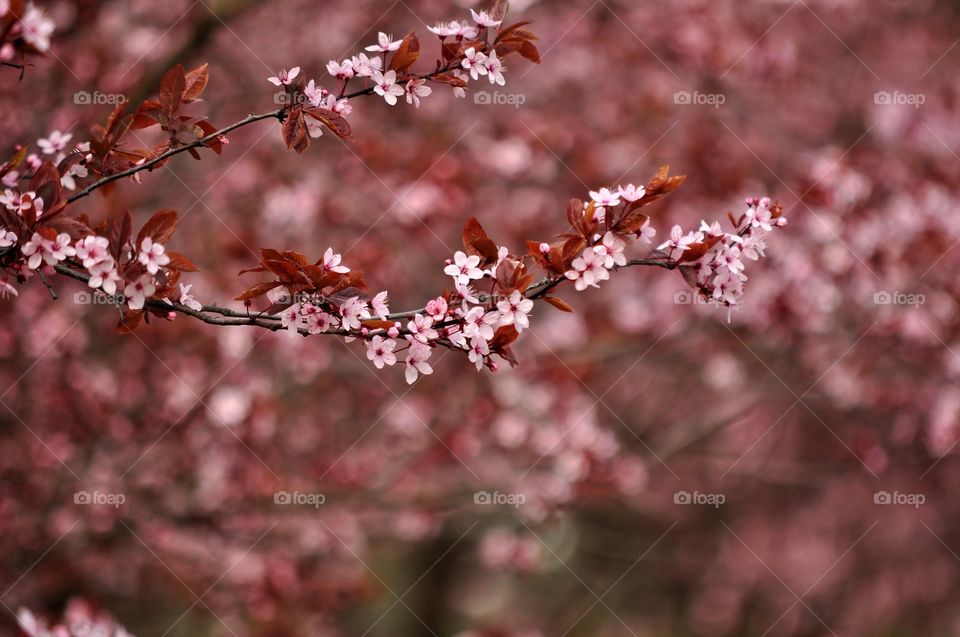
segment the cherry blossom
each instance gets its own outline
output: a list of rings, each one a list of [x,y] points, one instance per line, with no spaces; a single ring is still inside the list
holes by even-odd
[[[375,336],[366,343],[367,353],[367,357],[378,369],[382,369],[385,365],[392,366],[396,363],[396,357],[394,352],[397,342],[392,339],[385,339],[380,336]]]
[[[136,281],[128,282],[124,289],[123,293],[126,298],[129,308],[135,310],[140,310],[144,308],[147,299],[156,293],[156,284],[152,276],[148,274],[142,274]]]
[[[332,247],[328,247],[325,252],[323,258],[323,266],[325,270],[342,274],[351,272],[348,267],[341,265],[342,258],[340,254],[335,254]]]
[[[16,234],[6,229],[7,228],[0,227],[0,248],[7,248],[12,246],[16,244],[18,239]]]
[[[350,297],[344,303],[340,305],[340,310],[342,327],[348,330],[359,329],[361,326],[361,321],[364,315],[368,310],[367,303],[358,297]]]
[[[145,237],[142,242],[140,252],[138,258],[139,262],[144,265],[146,269],[150,274],[154,275],[158,272],[159,268],[170,263],[170,257],[165,254],[165,249],[163,245],[159,243],[155,243],[150,237]]]
[[[454,262],[447,265],[444,269],[444,273],[452,277],[461,285],[467,285],[472,280],[480,279],[484,276],[484,272],[479,267],[480,259],[478,255],[467,256],[463,251],[457,251],[454,256]]]
[[[626,201],[631,202],[639,201],[645,195],[646,191],[644,186],[636,186],[633,184],[627,184],[629,185],[619,187],[618,190],[619,197]]]
[[[340,80],[354,78],[355,72],[353,62],[350,58],[339,62],[335,60],[329,61],[326,68],[329,74],[336,77]]]
[[[495,332],[495,328],[500,322],[500,315],[496,312],[487,312],[482,306],[475,306],[467,310],[465,305],[460,312],[463,322],[462,331],[463,335],[467,338],[479,337],[486,340],[492,339]]]
[[[414,339],[424,344],[428,344],[429,342],[438,338],[438,332],[433,327],[433,318],[420,314],[416,314],[412,321],[408,322],[407,329],[410,334],[410,338]]]
[[[486,75],[488,71],[484,64],[487,58],[485,54],[477,51],[474,47],[469,47],[464,54],[464,58],[461,63],[463,68],[469,71],[470,76],[473,80],[477,80],[480,75]]]
[[[470,8],[471,15],[474,21],[478,26],[483,27],[490,28],[498,26],[502,24],[502,20],[494,20],[486,10],[482,10],[478,12]]]
[[[519,290],[514,290],[507,299],[500,301],[497,306],[499,312],[501,325],[515,325],[518,331],[522,330],[529,327],[529,322],[528,315],[532,310],[534,303],[532,300],[525,298]]]
[[[497,84],[504,87],[506,81],[503,72],[507,70],[498,57],[495,49],[488,54],[485,60],[482,61],[482,65],[491,84]]]
[[[581,291],[591,286],[596,287],[599,282],[609,278],[609,271],[604,267],[605,256],[598,254],[591,248],[587,248],[582,255],[572,262],[573,269],[565,272],[565,277],[575,282],[575,289]]]
[[[288,72],[286,69],[281,69],[277,76],[274,76],[267,78],[269,82],[277,86],[287,86],[291,84],[295,78],[299,75],[301,69],[299,66],[291,68]]]
[[[598,191],[590,191],[589,194],[592,200],[599,206],[605,207],[612,206],[616,206],[620,204],[620,195],[607,188],[602,188]]]
[[[374,73],[382,70],[383,62],[382,58],[378,57],[369,58],[365,53],[360,53],[351,59],[351,63],[354,70],[355,75],[359,77],[372,77]]]
[[[470,361],[474,363],[478,371],[482,369],[486,357],[490,354],[489,345],[486,339],[485,339],[478,334],[470,339],[468,357]]]
[[[50,134],[48,138],[42,138],[38,139],[38,145],[44,154],[55,155],[62,152],[74,135],[67,133],[65,134],[58,130],[54,130]]]
[[[69,256],[75,256],[75,249],[70,244],[70,236],[65,233],[58,234],[54,240],[48,240],[35,232],[30,240],[21,247],[23,255],[30,257],[27,264],[30,269],[38,269],[43,262],[49,265],[55,265],[63,261]]]
[[[378,43],[366,47],[366,51],[386,53],[398,50],[402,44],[402,40],[392,40],[392,35],[389,35],[383,32],[379,32],[378,37]]]
[[[693,244],[702,241],[703,236],[700,232],[683,234],[683,229],[678,225],[676,225],[671,229],[670,239],[658,246],[657,250],[662,250],[669,249],[670,259],[677,260]]]
[[[397,104],[398,97],[405,94],[404,88],[396,84],[397,73],[393,70],[389,70],[385,74],[378,71],[373,71],[372,77],[375,83],[374,91],[383,97],[387,104],[392,106]]]
[[[386,320],[389,313],[388,300],[388,291],[382,291],[373,297],[370,303],[371,308],[377,317],[382,320]]]
[[[20,22],[21,36],[27,43],[31,45],[39,51],[44,52],[50,49],[50,37],[53,33],[55,29],[55,24],[33,2],[29,2],[23,15]]]
[[[607,232],[603,237],[602,243],[594,247],[594,250],[598,256],[602,257],[603,266],[608,269],[612,269],[615,265],[621,267],[626,265],[626,258],[624,252],[626,243],[623,240],[617,237],[611,232]]]
[[[405,379],[408,384],[412,384],[417,380],[419,375],[429,375],[433,373],[433,369],[427,361],[432,356],[432,349],[416,340],[408,338],[409,346],[405,363]]]
[[[202,311],[203,305],[191,295],[192,284],[179,283],[180,292],[179,303],[196,311]]]
[[[420,98],[429,96],[432,92],[432,88],[425,85],[425,80],[421,79],[414,79],[409,81],[408,81],[405,87],[406,95],[406,100],[408,104],[414,104],[417,109],[420,105]]]
[[[442,321],[446,315],[448,310],[448,305],[447,300],[442,297],[439,297],[428,302],[425,309],[426,309],[427,315],[434,319],[435,322]]]

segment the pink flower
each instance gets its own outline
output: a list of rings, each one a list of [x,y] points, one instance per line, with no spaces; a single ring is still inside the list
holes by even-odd
[[[481,27],[485,27],[489,28],[499,26],[503,21],[497,21],[492,18],[486,10],[482,10],[478,13],[472,9],[470,11],[473,19],[476,24]]]
[[[419,374],[428,375],[433,373],[432,367],[426,362],[432,354],[431,348],[413,339],[408,339],[410,343],[406,361],[405,377],[408,384],[413,384],[417,379]]]
[[[650,226],[650,220],[648,217],[638,231],[638,234],[640,241],[648,245],[652,244],[652,240],[656,233],[656,229]]]
[[[100,262],[108,259],[112,261],[112,257],[109,252],[109,240],[105,237],[91,235],[85,237],[75,244],[76,256],[81,259],[84,267],[90,269]]]
[[[117,289],[117,284],[121,279],[115,268],[115,263],[113,257],[106,257],[88,268],[91,276],[88,281],[88,286],[93,289],[101,289],[107,294],[112,295],[116,293]]]
[[[295,78],[299,75],[301,69],[299,66],[293,68],[288,71],[284,69],[281,69],[277,76],[267,78],[269,82],[270,82],[277,86],[283,86],[290,85]]]
[[[21,193],[14,190],[6,189],[0,197],[0,203],[10,211],[20,216],[31,208],[35,203],[35,199],[38,204],[43,199],[36,199],[36,193],[32,191]],[[42,210],[42,203],[40,203],[38,210]]]
[[[599,206],[616,206],[620,204],[619,194],[612,192],[607,188],[602,188],[598,191],[590,191],[590,198]]]
[[[378,43],[366,47],[366,51],[386,53],[398,50],[402,44],[402,40],[393,41],[392,36],[380,31],[378,34]]]
[[[429,31],[437,35],[442,39],[456,34],[459,30],[459,24],[454,28],[455,23],[447,23],[439,22],[435,27],[427,27]]]
[[[396,362],[396,358],[394,351],[396,345],[396,341],[389,339],[385,339],[380,336],[374,336],[371,340],[366,343],[367,351],[367,357],[378,369],[382,369],[384,365],[393,366]]]
[[[280,315],[281,319],[281,326],[289,331],[290,336],[296,336],[304,325],[304,321],[301,312],[300,304],[293,304],[282,311]]]
[[[180,283],[179,286],[181,294],[180,293],[179,303],[198,312],[202,310],[203,305],[193,297],[190,293],[193,284],[187,285]]]
[[[502,73],[507,70],[498,57],[495,50],[491,50],[489,54],[482,63],[483,67],[486,71],[486,74],[491,84],[497,84],[501,86],[505,86],[505,79]]]
[[[150,237],[145,237],[141,245],[141,249],[139,254],[138,261],[145,266],[146,270],[151,274],[156,274],[160,267],[167,265],[170,261],[170,257],[165,254],[165,249],[163,245],[159,243],[154,243]]]
[[[332,327],[336,325],[336,319],[316,306],[309,303],[306,303],[301,306],[300,315],[302,317],[304,326],[310,334],[318,334],[326,332]]]
[[[346,59],[339,63],[335,60],[329,61],[326,68],[329,74],[341,79],[349,79],[353,77],[355,73],[352,60]]]
[[[328,247],[324,254],[323,261],[323,266],[325,270],[343,274],[351,272],[347,266],[340,265],[342,258],[340,254],[334,254],[332,248]]]
[[[36,141],[44,154],[53,155],[57,154],[63,151],[73,136],[69,133],[65,134],[58,130],[54,130],[50,134],[48,138],[41,138]]]
[[[139,310],[145,306],[146,300],[156,292],[156,286],[152,277],[148,274],[143,274],[134,282],[127,283],[123,293],[127,300],[130,309]]]
[[[476,51],[475,47],[469,47],[464,53],[465,56],[461,63],[464,69],[468,70],[472,79],[477,80],[479,76],[487,74],[487,68],[483,65],[486,60],[486,55],[481,52]]]
[[[462,329],[463,335],[467,338],[479,337],[486,340],[492,339],[495,332],[495,326],[499,324],[500,320],[500,315],[496,312],[487,312],[482,306],[476,306],[463,313],[463,325]]]
[[[433,327],[433,319],[420,314],[416,314],[413,320],[407,323],[407,328],[411,338],[424,344],[428,344],[430,340],[436,340],[439,336],[438,332]]]
[[[628,184],[626,187],[622,186],[618,188],[618,193],[621,198],[631,203],[640,200],[645,194],[645,187],[642,185],[638,187],[632,184]]]
[[[50,49],[50,38],[55,28],[55,24],[39,9],[32,2],[27,5],[26,10],[20,21],[21,31],[21,37],[29,44],[39,51],[44,52]]]
[[[397,104],[397,98],[405,93],[404,88],[396,84],[396,72],[391,70],[384,74],[379,71],[374,71],[372,76],[375,83],[374,92],[383,97],[387,104],[392,106]]]
[[[363,77],[371,77],[374,72],[382,69],[383,60],[378,57],[368,58],[365,53],[361,53],[357,56],[354,56],[351,61],[356,76]]]
[[[454,97],[458,99],[465,98],[466,94],[466,91],[464,87],[452,86]],[[453,76],[460,80],[462,80],[465,82],[469,80],[469,76],[460,69],[455,69],[451,72]]]
[[[487,341],[483,338],[479,336],[474,336],[470,341],[468,357],[471,362],[474,362],[478,371],[482,369],[485,357],[489,355],[489,346]]]
[[[575,289],[581,291],[590,286],[596,287],[599,282],[605,280],[609,279],[609,272],[604,266],[604,257],[596,253],[593,249],[588,247],[584,252],[582,256],[574,260],[572,264],[573,270],[567,271],[564,275],[569,279],[575,281]]]
[[[602,258],[603,266],[609,270],[615,266],[626,266],[626,258],[624,254],[625,242],[621,239],[617,237],[611,232],[607,232],[604,236],[601,245],[594,246],[594,251],[598,256]]]
[[[701,242],[704,238],[701,232],[696,233],[692,232],[684,235],[682,229],[679,225],[675,225],[671,231],[671,239],[658,246],[658,250],[670,249],[669,255],[672,260],[677,260],[692,244]]]
[[[28,268],[33,269],[39,268],[42,262],[52,266],[76,254],[74,247],[70,246],[70,238],[68,234],[62,232],[52,241],[45,240],[39,233],[34,233],[30,241],[23,245],[21,250],[24,255],[30,257],[28,261]]]
[[[414,104],[418,109],[420,105],[420,98],[429,96],[432,92],[431,87],[425,85],[425,80],[421,79],[409,80],[406,86],[406,100],[408,104]]]
[[[317,85],[313,79],[310,79],[303,90],[304,95],[313,107],[319,107],[327,95],[327,90]]]
[[[444,273],[454,278],[456,282],[462,285],[468,285],[471,280],[479,279],[484,276],[483,271],[479,269],[480,257],[476,255],[468,256],[463,251],[457,251],[454,256],[454,263],[447,265],[444,269]]]
[[[389,313],[389,309],[387,304],[388,298],[388,291],[383,291],[374,296],[370,303],[371,308],[377,317],[382,320],[386,320]]]
[[[528,315],[533,308],[534,304],[532,300],[525,298],[523,294],[518,290],[514,290],[507,299],[500,301],[497,305],[499,312],[501,325],[515,325],[518,332],[529,327],[529,322]]]
[[[443,297],[439,297],[428,302],[425,309],[428,315],[436,321],[442,321],[446,315],[448,308],[448,303]]]
[[[12,246],[16,244],[18,238],[16,234],[7,230],[4,228],[0,227],[0,248],[7,248]]]
[[[361,319],[368,310],[367,303],[363,301],[358,297],[351,297],[344,302],[340,307],[342,327],[347,330],[360,329],[361,325]]]

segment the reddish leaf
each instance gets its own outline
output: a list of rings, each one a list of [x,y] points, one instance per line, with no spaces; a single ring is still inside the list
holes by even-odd
[[[154,242],[163,244],[167,242],[175,231],[177,223],[177,212],[173,210],[161,210],[154,214],[143,226],[137,236],[136,241],[136,246],[138,249],[146,237],[150,237]]]
[[[308,108],[304,112],[325,125],[330,130],[340,138],[347,138],[352,134],[352,130],[346,119],[340,115],[332,111],[321,108]]]
[[[197,98],[202,94],[206,87],[209,79],[208,68],[208,64],[206,63],[186,73],[184,87],[182,95],[184,101],[193,100]]]
[[[179,110],[186,81],[183,64],[177,64],[166,72],[161,81],[159,91],[159,101],[165,112],[171,116]]]
[[[565,312],[573,313],[574,309],[567,303],[559,298],[547,296],[542,299],[555,308]]]
[[[253,299],[266,294],[273,289],[282,285],[282,283],[278,281],[270,281],[257,284],[240,295],[233,299],[237,301],[244,301]]]
[[[403,72],[415,63],[419,56],[420,45],[417,36],[412,30],[410,33],[405,36],[399,48],[394,54],[388,69]]]
[[[178,252],[172,251],[168,251],[165,253],[169,256],[170,261],[167,267],[181,271],[194,272],[198,270],[197,266],[192,263],[186,256]]]

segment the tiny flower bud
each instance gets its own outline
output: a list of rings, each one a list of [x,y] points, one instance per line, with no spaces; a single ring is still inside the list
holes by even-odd
[[[400,334],[399,330],[395,325],[388,330],[388,336],[391,338],[397,338]]]
[[[540,243],[539,248],[540,252],[545,254],[549,252],[550,248],[549,244],[545,243]]]

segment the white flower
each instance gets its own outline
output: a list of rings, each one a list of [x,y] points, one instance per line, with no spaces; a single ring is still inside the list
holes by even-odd
[[[359,55],[352,58],[351,63],[357,77],[371,77],[374,72],[382,69],[383,60],[378,57],[369,58],[365,53],[360,53]]]
[[[334,60],[329,61],[326,68],[329,74],[341,79],[349,79],[353,77],[355,73],[352,60],[348,59],[341,62]]]
[[[404,88],[396,84],[396,72],[391,70],[384,74],[377,70],[373,72],[372,76],[375,83],[374,92],[383,97],[387,104],[392,106],[397,104],[398,97],[405,94]]]
[[[0,227],[0,248],[5,248],[10,247],[16,244],[18,238],[16,234],[7,230],[4,228]]]
[[[501,325],[515,325],[518,332],[529,327],[529,322],[528,315],[531,311],[534,305],[533,301],[524,297],[524,295],[518,290],[514,290],[507,299],[500,301],[497,305],[499,312]]]
[[[608,232],[604,235],[602,244],[593,247],[594,251],[598,256],[602,258],[603,266],[609,270],[615,266],[626,266],[626,258],[624,254],[625,242],[621,239],[617,237],[611,232]]]
[[[564,275],[569,279],[575,281],[575,289],[581,291],[590,286],[596,287],[599,282],[605,280],[609,279],[609,272],[604,266],[604,257],[596,253],[593,249],[588,247],[585,250],[582,256],[574,260],[572,264],[573,270],[567,271]]]
[[[366,343],[367,351],[367,358],[372,361],[377,368],[381,369],[386,365],[393,366],[396,362],[396,358],[394,351],[396,345],[396,341],[389,339],[385,339],[380,336],[374,336],[371,340]]]
[[[297,303],[290,306],[282,311],[280,315],[281,319],[281,327],[288,329],[290,336],[295,336],[304,325],[304,321],[301,312],[300,304]]]
[[[462,313],[464,322],[462,330],[465,337],[468,338],[478,337],[488,340],[493,338],[495,332],[493,328],[500,323],[500,315],[496,312],[486,312],[484,308],[480,306],[476,306],[465,312],[466,304],[460,313]]]
[[[69,256],[74,256],[76,252],[74,247],[70,246],[70,238],[68,234],[62,232],[52,241],[45,239],[38,233],[34,233],[30,240],[22,246],[21,250],[24,255],[30,257],[28,261],[28,268],[33,269],[39,268],[42,262],[52,266],[64,260]]]
[[[416,314],[413,321],[408,322],[407,327],[411,338],[424,344],[428,344],[430,340],[434,340],[438,338],[439,334],[433,327],[433,319],[430,317],[426,317],[420,314]]]
[[[54,130],[50,134],[48,138],[41,138],[36,141],[44,154],[53,155],[57,154],[63,151],[73,136],[69,133],[65,134],[58,130]]]

